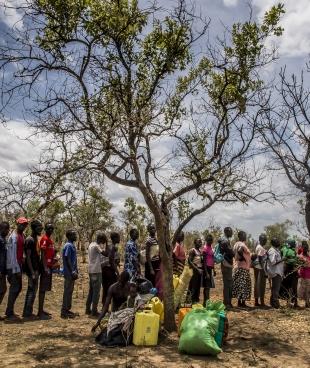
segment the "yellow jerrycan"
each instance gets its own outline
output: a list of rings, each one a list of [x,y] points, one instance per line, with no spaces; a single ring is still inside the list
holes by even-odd
[[[153,306],[153,312],[159,315],[161,321],[163,321],[164,317],[164,306],[160,299],[157,297],[153,297],[150,302]]]
[[[178,276],[177,275],[173,275],[173,283],[174,291],[176,289],[179,283],[179,279],[180,280]]]
[[[154,312],[153,308],[154,310],[154,305],[151,303],[149,303],[145,305],[143,309],[144,310],[149,310],[153,312]]]
[[[205,307],[201,304],[197,303],[192,305],[192,309],[201,309]]]
[[[135,316],[134,328],[133,337],[133,344],[137,346],[153,346],[157,345],[158,341],[159,325],[160,327],[159,315],[149,310],[144,310],[146,311],[137,312]]]

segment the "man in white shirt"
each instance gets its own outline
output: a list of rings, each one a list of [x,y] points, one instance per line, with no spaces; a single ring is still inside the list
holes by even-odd
[[[271,247],[267,253],[268,258],[267,263],[267,270],[268,276],[271,280],[271,292],[270,305],[274,308],[278,309],[280,306],[279,299],[279,295],[282,279],[284,275],[284,261],[282,257],[280,249],[281,244],[278,238],[273,238],[271,241]]]
[[[98,232],[96,242],[92,242],[89,246],[88,251],[88,261],[89,283],[89,290],[88,297],[86,303],[86,314],[98,317],[98,305],[100,296],[100,292],[102,280],[102,271],[101,266],[102,254],[106,251],[103,247],[104,244],[107,244],[107,238],[105,234],[101,232]]]
[[[263,258],[266,254],[266,250],[265,247],[267,243],[267,238],[266,234],[261,234],[259,237],[259,244],[256,246],[255,253],[257,257],[253,263],[254,267],[254,275],[255,281],[254,290],[255,302],[255,306],[259,306],[264,307],[265,303],[264,297],[265,299],[266,282],[267,278],[262,264]]]

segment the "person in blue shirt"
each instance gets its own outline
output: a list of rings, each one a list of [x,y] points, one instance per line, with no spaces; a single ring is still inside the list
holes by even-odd
[[[78,314],[71,312],[72,302],[72,298],[74,287],[75,282],[78,278],[77,255],[77,251],[74,243],[77,239],[77,234],[75,230],[68,230],[66,233],[67,242],[64,246],[62,254],[63,262],[64,284],[63,300],[61,312],[61,318],[75,318]]]
[[[137,240],[139,237],[139,233],[137,229],[134,228],[130,230],[130,239],[127,243],[125,249],[125,257],[124,270],[128,272],[131,278],[134,277],[140,273],[139,252],[137,244]]]

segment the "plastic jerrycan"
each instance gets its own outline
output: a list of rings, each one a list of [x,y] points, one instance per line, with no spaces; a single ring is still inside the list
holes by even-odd
[[[180,280],[178,276],[177,275],[173,275],[173,283],[174,291],[176,289],[178,285]]]
[[[146,304],[143,309],[144,310],[152,310],[150,311],[154,312],[153,307],[154,309],[154,305],[151,303]]]
[[[135,318],[133,337],[133,344],[137,346],[153,346],[157,345],[158,341],[159,325],[160,327],[159,315],[149,310],[144,311],[136,313]]]
[[[179,309],[178,318],[178,333],[180,336],[180,331],[182,322],[185,316],[188,312],[192,310],[192,308],[181,308]]]
[[[163,304],[159,298],[157,297],[155,297],[151,299],[151,303],[153,306],[153,312],[159,315],[160,319],[163,320],[164,314],[164,308]]]
[[[200,309],[205,307],[201,304],[197,303],[192,305],[192,309]]]

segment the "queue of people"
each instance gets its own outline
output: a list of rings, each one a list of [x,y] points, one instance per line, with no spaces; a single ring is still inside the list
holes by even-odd
[[[192,303],[200,303],[201,288],[203,288],[203,304],[205,305],[210,296],[210,289],[215,287],[214,279],[215,273],[214,267],[218,262],[221,266],[223,285],[223,301],[227,309],[233,308],[232,300],[237,298],[237,306],[243,308],[247,307],[246,302],[250,300],[252,293],[251,268],[254,268],[254,295],[256,307],[265,307],[265,295],[267,280],[269,280],[271,289],[270,306],[274,308],[280,308],[279,298],[285,299],[290,307],[298,307],[298,297],[305,302],[305,307],[310,307],[310,261],[309,246],[306,240],[302,242],[301,247],[297,248],[296,241],[290,238],[283,246],[277,238],[270,239],[271,248],[267,248],[268,239],[264,233],[259,236],[259,242],[252,254],[246,243],[247,237],[244,231],[238,231],[238,239],[235,244],[231,244],[233,233],[232,228],[228,227],[224,229],[224,236],[218,240],[217,245],[213,248],[213,237],[209,233],[205,239],[204,247],[200,238],[194,239],[194,246],[188,253],[188,263],[194,272],[188,288]],[[176,243],[175,253],[179,254],[180,243]]]
[[[22,274],[25,273],[28,279],[28,285],[26,293],[22,318],[29,319],[36,317],[33,313],[33,308],[37,293],[39,293],[38,302],[38,318],[43,319],[50,318],[50,313],[44,311],[45,293],[51,290],[52,286],[52,271],[55,266],[55,251],[54,244],[51,238],[54,228],[52,224],[46,224],[44,236],[41,236],[44,227],[40,221],[35,220],[30,223],[31,230],[31,234],[26,238],[24,234],[29,222],[26,218],[22,217],[17,219],[16,228],[10,233],[10,226],[8,222],[4,222],[0,223],[0,302],[1,304],[7,291],[7,280],[9,285],[7,306],[5,314],[7,319],[13,320],[18,318],[14,310],[16,301],[22,289]]]
[[[304,300],[306,307],[310,307],[310,259],[308,242],[304,241],[298,250],[295,241],[290,239],[283,246],[277,238],[270,239],[271,248],[267,249],[268,240],[265,234],[260,235],[255,251],[251,252],[247,245],[246,232],[240,231],[236,243],[232,244],[233,230],[228,226],[224,230],[224,236],[215,241],[212,235],[208,234],[203,241],[199,238],[194,240],[193,248],[187,253],[184,244],[184,232],[178,235],[173,252],[174,273],[180,276],[187,262],[193,273],[188,289],[188,293],[192,303],[199,303],[202,289],[204,305],[209,299],[211,289],[215,288],[215,265],[220,264],[223,283],[223,300],[226,308],[233,308],[232,301],[236,297],[238,307],[245,308],[252,295],[251,268],[254,268],[254,290],[255,306],[264,308],[266,284],[268,279],[271,287],[270,306],[276,308],[280,307],[279,298],[284,298],[294,307],[298,307],[298,297]],[[98,318],[97,327],[111,305],[113,311],[128,302],[128,298],[138,298],[136,280],[141,274],[141,262],[145,270],[144,276],[150,286],[154,287],[159,298],[163,297],[162,267],[159,244],[157,239],[155,226],[151,224],[147,227],[149,235],[145,244],[145,258],[143,263],[138,243],[139,235],[138,229],[131,229],[125,248],[124,271],[120,273],[120,256],[118,246],[120,242],[120,233],[112,232],[109,240],[104,233],[98,231],[96,240],[89,245],[88,257],[89,289],[85,309],[86,314]],[[44,309],[45,293],[51,290],[53,273],[60,266],[55,256],[55,249],[52,237],[54,229],[53,224],[46,224],[43,231],[43,224],[37,220],[30,221],[31,234],[26,238],[24,234],[29,222],[26,218],[22,217],[17,220],[16,228],[10,233],[10,225],[6,222],[0,223],[0,304],[7,291],[7,281],[9,285],[7,306],[5,314],[7,319],[15,319],[19,317],[13,312],[16,301],[22,289],[22,274],[25,273],[28,279],[28,285],[24,303],[23,318],[28,319],[36,318],[48,319],[52,316]],[[77,232],[69,229],[66,233],[67,240],[62,250],[64,285],[61,318],[74,318],[79,314],[72,312],[72,297],[76,281],[79,276],[76,244]],[[38,293],[38,315],[34,315],[32,310]],[[100,291],[102,290],[102,312],[99,314]]]

